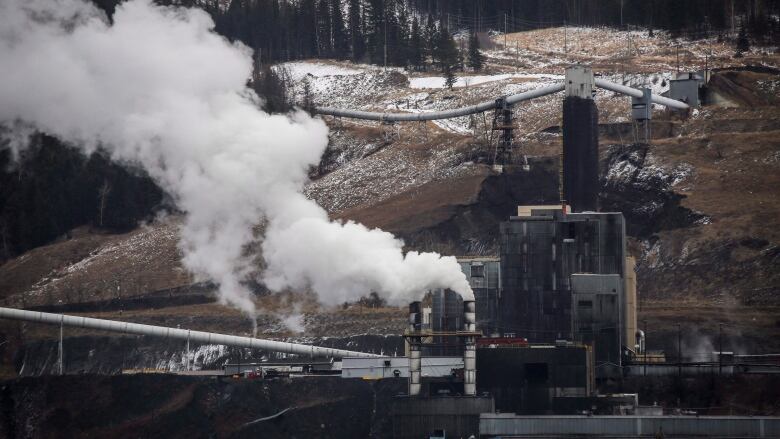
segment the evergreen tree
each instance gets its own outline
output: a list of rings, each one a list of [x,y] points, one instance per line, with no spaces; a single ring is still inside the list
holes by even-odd
[[[348,19],[351,53],[351,59],[356,62],[363,59],[365,53],[365,43],[361,20],[360,0],[349,0]]]
[[[419,70],[422,68],[424,59],[423,50],[423,45],[421,32],[418,20],[415,16],[412,21],[409,48],[409,63],[415,70]]]
[[[402,67],[407,67],[410,63],[411,52],[410,47],[410,27],[408,14],[406,9],[402,4],[398,11],[398,16],[397,21],[398,25],[397,29],[397,40],[398,46],[396,55],[395,64]]]
[[[297,27],[298,51],[298,56],[302,58],[307,58],[317,56],[319,51],[317,36],[317,26],[318,26],[315,0],[302,0],[296,15],[299,18]]]
[[[399,36],[399,29],[400,27],[396,10],[396,4],[394,0],[384,0],[385,9],[384,14],[385,25],[383,30],[386,34],[386,39],[383,45],[383,52],[386,46],[386,61],[388,65],[400,66],[403,65],[403,49],[400,43]]]
[[[332,30],[331,26],[330,7],[328,0],[319,0],[316,12],[316,28],[318,49],[317,53],[318,57],[330,57],[332,52]]]
[[[333,53],[336,58],[341,59],[346,59],[350,54],[350,38],[345,27],[342,13],[341,0],[332,0],[331,17],[333,41]]]
[[[374,64],[383,65],[385,57],[385,19],[384,14],[385,10],[383,0],[369,0],[364,7],[365,12],[368,18],[366,25],[368,31],[367,42],[367,50],[369,54],[370,62]]]
[[[458,51],[452,37],[446,27],[442,27],[437,33],[435,49],[435,57],[442,73],[445,78],[445,84],[448,88],[452,88],[456,80],[455,71],[458,65]]]
[[[480,51],[479,40],[476,32],[471,32],[469,37],[468,58],[468,66],[477,71],[481,70],[484,65],[484,57]]]
[[[735,57],[742,57],[744,53],[750,50],[750,43],[747,34],[746,28],[743,23],[740,27],[736,43],[736,52]]]
[[[423,54],[423,61],[430,57],[432,62],[436,64],[435,52],[437,33],[437,28],[434,20],[431,14],[428,14],[426,25],[423,36],[424,37]]]

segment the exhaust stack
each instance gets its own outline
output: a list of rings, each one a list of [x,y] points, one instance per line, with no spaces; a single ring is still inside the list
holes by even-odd
[[[421,338],[417,336],[408,337],[409,347],[409,385],[408,394],[411,396],[419,396],[421,389]],[[409,309],[409,333],[414,334],[419,334],[421,327],[421,301],[410,302]]]
[[[474,335],[465,337],[464,355],[463,359],[464,363],[464,393],[467,397],[476,395],[476,341]],[[475,301],[463,301],[464,325],[464,330],[468,332],[476,332],[476,324]]]

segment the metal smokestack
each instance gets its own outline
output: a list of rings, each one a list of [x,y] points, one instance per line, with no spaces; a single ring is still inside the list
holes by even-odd
[[[419,336],[415,336],[412,334],[419,334],[421,327],[421,301],[416,301],[409,304],[409,332],[411,336],[407,338],[409,345],[409,385],[408,394],[411,396],[419,396],[421,388],[421,340]]]
[[[422,306],[420,301],[415,301],[409,303],[409,328],[408,328],[410,332],[419,332],[421,328],[421,320],[422,322],[421,310]]]
[[[463,300],[464,326],[464,331],[475,332],[476,330],[476,322],[475,301],[471,300]]]
[[[464,363],[464,394],[468,396],[472,396],[476,395],[476,345],[474,336],[469,336],[465,337],[464,355],[463,359]],[[468,332],[476,332],[476,322],[475,303],[473,300],[463,301],[464,325],[464,330]]]

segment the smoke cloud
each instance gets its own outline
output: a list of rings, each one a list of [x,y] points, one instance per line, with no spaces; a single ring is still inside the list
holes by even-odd
[[[261,251],[267,266],[261,280],[274,292],[289,288],[312,288],[323,304],[336,304],[376,290],[395,304],[410,300],[429,288],[450,288],[470,298],[473,294],[455,259],[432,253],[402,252],[402,242],[386,232],[356,224],[330,221],[325,210],[301,194],[309,166],[317,164],[327,144],[327,126],[301,112],[287,116],[266,114],[259,109],[259,98],[245,86],[252,70],[251,51],[240,43],[233,44],[213,32],[213,20],[202,10],[159,6],[148,0],[132,0],[117,6],[112,25],[100,10],[82,0],[7,0],[0,2],[0,123],[16,134],[20,126],[43,131],[82,148],[88,153],[102,146],[116,161],[142,166],[186,214],[180,242],[185,267],[200,278],[217,282],[222,301],[255,316],[251,293],[243,285],[255,268],[246,245],[254,241],[253,227],[264,219],[267,225]],[[24,147],[20,142],[10,142],[13,148]]]

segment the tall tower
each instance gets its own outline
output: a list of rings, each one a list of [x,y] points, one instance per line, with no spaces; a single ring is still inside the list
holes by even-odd
[[[586,66],[576,65],[566,69],[565,86],[566,95],[563,105],[563,140],[561,190],[563,198],[562,202],[571,206],[574,212],[597,211],[599,189],[598,166],[599,155],[598,146],[598,112],[593,96],[595,85],[592,69]]]

